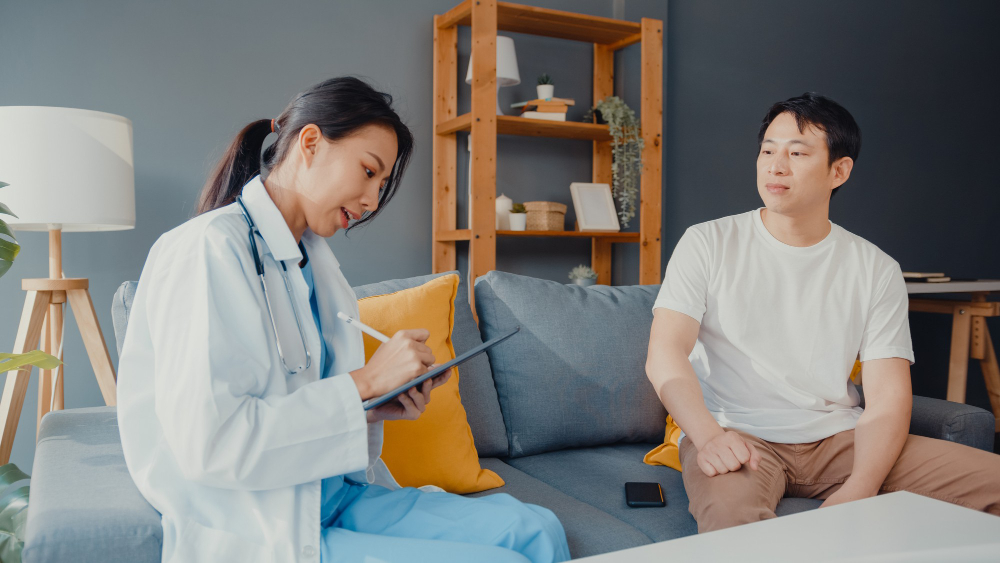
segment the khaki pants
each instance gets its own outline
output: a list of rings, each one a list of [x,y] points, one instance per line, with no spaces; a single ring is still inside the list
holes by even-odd
[[[854,430],[849,430],[814,443],[800,444],[771,443],[742,432],[738,434],[754,445],[762,457],[757,471],[745,466],[735,472],[708,478],[697,464],[697,449],[688,437],[681,441],[680,451],[683,479],[689,500],[689,510],[696,520],[701,533],[775,517],[775,508],[782,497],[825,499],[838,490],[851,474],[854,460]],[[909,435],[898,459],[881,487],[880,492],[907,491],[1000,516],[1000,456],[960,444],[924,437]]]

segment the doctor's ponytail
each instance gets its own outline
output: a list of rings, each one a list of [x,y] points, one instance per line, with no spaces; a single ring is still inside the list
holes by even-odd
[[[261,119],[248,124],[239,132],[210,176],[202,191],[197,208],[199,214],[233,203],[244,185],[264,168],[270,170],[281,163],[303,127],[310,124],[317,125],[326,139],[333,141],[349,136],[367,125],[380,125],[393,129],[397,138],[397,156],[389,177],[379,195],[378,209],[373,213],[367,213],[350,228],[356,227],[373,219],[394,196],[413,149],[413,136],[392,107],[392,96],[376,90],[358,78],[347,76],[326,80],[297,95],[275,119]],[[262,152],[263,144],[272,130],[278,134],[277,140]]]

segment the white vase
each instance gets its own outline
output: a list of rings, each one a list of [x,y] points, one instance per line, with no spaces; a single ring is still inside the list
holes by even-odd
[[[511,199],[502,194],[495,199],[496,222],[495,226],[496,230],[510,230],[509,221],[509,217],[513,202]]]
[[[509,217],[510,229],[512,231],[526,231],[526,223],[527,213],[510,213],[508,217]]]
[[[554,97],[554,84],[545,84],[543,85],[536,85],[536,91],[538,99],[546,99]]]
[[[572,281],[577,285],[587,287],[595,285],[597,281],[596,279],[586,278],[578,278]]]

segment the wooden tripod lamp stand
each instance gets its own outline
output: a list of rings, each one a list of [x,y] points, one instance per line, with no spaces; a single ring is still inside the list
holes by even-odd
[[[105,403],[116,405],[116,374],[90,297],[88,278],[65,278],[62,269],[62,232],[107,231],[134,228],[135,216],[131,121],[120,116],[99,112],[66,108],[11,106],[0,108],[3,133],[0,137],[0,178],[9,183],[2,194],[5,202],[19,217],[7,222],[16,231],[47,231],[49,235],[49,278],[21,280],[26,297],[12,353],[23,353],[38,348],[62,359],[64,305],[68,302],[71,307]],[[7,371],[0,407],[0,465],[9,461],[31,371]],[[53,370],[40,370],[36,425],[47,412],[64,408],[63,366]],[[11,322],[9,316],[0,314],[0,322]]]

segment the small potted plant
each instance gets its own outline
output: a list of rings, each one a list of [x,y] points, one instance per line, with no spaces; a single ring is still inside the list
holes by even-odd
[[[537,82],[536,91],[538,99],[548,99],[554,97],[554,85],[551,78],[548,74],[543,74],[538,77]]]
[[[509,216],[510,231],[522,231],[526,230],[527,213],[525,206],[521,203],[513,203]]]
[[[577,285],[584,286],[591,286],[596,284],[598,274],[591,268],[581,264],[571,270],[568,277]]]

